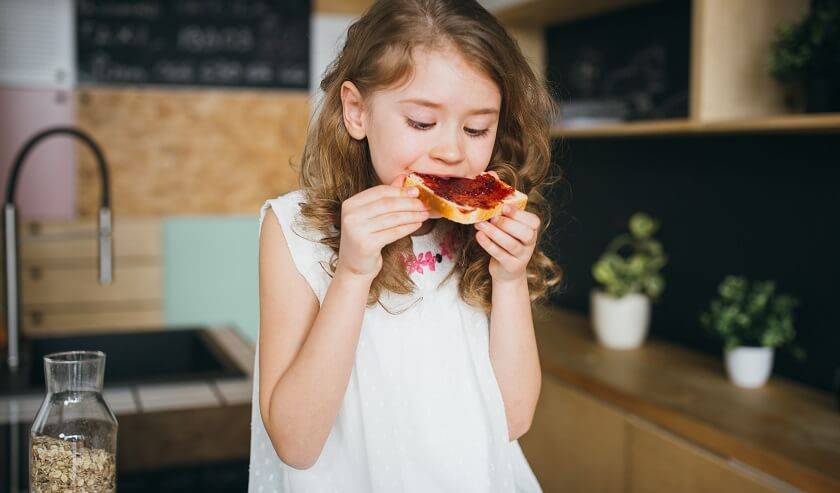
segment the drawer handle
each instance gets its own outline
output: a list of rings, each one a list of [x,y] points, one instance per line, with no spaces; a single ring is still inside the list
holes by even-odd
[[[31,312],[31,317],[32,325],[35,326],[40,326],[43,322],[44,315],[42,311],[38,310],[36,310]]]
[[[30,276],[32,280],[37,281],[42,279],[43,275],[43,269],[39,266],[33,266],[29,268],[30,272]]]

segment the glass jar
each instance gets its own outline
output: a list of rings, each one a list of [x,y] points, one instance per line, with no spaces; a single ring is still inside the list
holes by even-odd
[[[105,354],[99,351],[72,351],[50,354],[44,357],[44,367],[47,392],[34,420],[30,433],[30,493],[62,491],[107,493],[115,491],[116,473],[116,452],[118,423],[114,414],[102,395],[105,361]]]

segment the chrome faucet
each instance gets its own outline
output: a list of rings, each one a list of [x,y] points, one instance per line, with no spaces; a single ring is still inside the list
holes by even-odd
[[[98,253],[99,283],[105,285],[111,284],[113,278],[112,247],[112,220],[110,206],[108,170],[104,156],[100,148],[90,136],[79,129],[71,127],[52,127],[39,132],[27,141],[16,156],[11,169],[7,187],[4,209],[4,235],[6,278],[6,317],[8,353],[7,361],[10,371],[17,371],[19,364],[19,338],[20,288],[17,228],[17,210],[14,204],[16,186],[19,172],[27,155],[40,141],[50,136],[62,134],[74,137],[82,141],[92,149],[100,171],[102,189],[101,193],[102,205],[99,211],[98,222]]]

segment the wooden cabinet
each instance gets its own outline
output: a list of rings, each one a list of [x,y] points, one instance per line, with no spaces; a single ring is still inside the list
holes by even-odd
[[[720,493],[762,493],[784,491],[780,485],[774,485],[772,478],[763,478],[757,470],[750,473],[703,449],[666,431],[629,416],[626,423],[627,461],[627,493],[668,493],[672,492],[691,493],[715,492]]]
[[[541,395],[530,430],[518,440],[545,492],[601,492],[606,493],[624,491],[625,462],[625,434],[624,415],[610,406],[569,387],[550,374],[544,372]]]
[[[747,466],[720,457],[692,443],[570,386],[550,374],[544,373],[541,396],[531,428],[520,440],[520,444],[544,491],[550,492],[705,493],[762,493],[797,490],[792,487]]]

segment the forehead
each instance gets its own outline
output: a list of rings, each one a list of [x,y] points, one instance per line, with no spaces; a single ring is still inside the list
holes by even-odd
[[[413,76],[400,86],[383,91],[381,96],[395,103],[408,99],[418,99],[431,101],[455,112],[468,113],[473,110],[488,108],[499,109],[501,97],[497,84],[484,73],[470,64],[455,50],[437,51],[418,49],[413,52]]]

